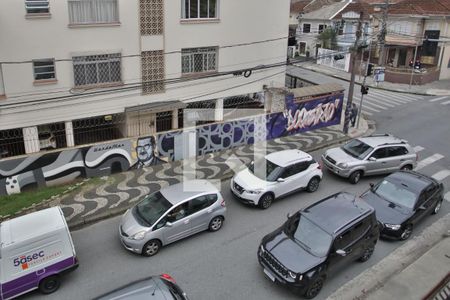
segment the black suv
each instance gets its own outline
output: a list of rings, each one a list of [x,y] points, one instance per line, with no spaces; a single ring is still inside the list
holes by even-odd
[[[258,250],[258,259],[267,277],[273,281],[286,285],[309,299],[314,298],[320,291],[326,278],[334,271],[344,267],[354,260],[367,261],[371,256],[379,237],[379,231],[374,209],[358,197],[348,193],[337,193],[322,200],[296,213],[292,216],[288,216],[288,220],[279,228],[263,238]]]
[[[404,240],[409,238],[416,223],[428,215],[435,214],[440,210],[443,200],[443,193],[444,189],[443,184],[438,182],[431,177],[412,171],[398,171],[386,177],[376,185],[371,184],[371,188],[360,197],[376,209],[377,218],[379,222],[381,234],[384,237],[394,238]]]

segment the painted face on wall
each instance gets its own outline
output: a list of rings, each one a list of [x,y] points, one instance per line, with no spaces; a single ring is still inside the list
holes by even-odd
[[[154,142],[153,137],[144,137],[146,138],[141,138],[137,140],[137,144],[136,149],[137,157],[140,162],[145,162],[143,163],[150,161],[154,156]]]

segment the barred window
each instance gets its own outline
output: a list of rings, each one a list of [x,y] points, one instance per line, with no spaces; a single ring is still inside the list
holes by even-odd
[[[165,77],[164,55],[163,51],[159,50],[160,51],[148,51],[142,52],[141,59],[142,68],[141,66],[142,74],[142,94],[151,94],[164,92],[165,90],[164,75]]]
[[[201,19],[214,18],[218,18],[218,13],[217,15],[218,7],[218,0],[182,0],[182,15],[183,19]]]
[[[205,48],[200,48],[182,49],[182,74],[199,73],[213,71],[217,71],[217,55],[218,51],[217,47],[209,47]]]
[[[119,21],[117,0],[68,0],[69,12],[69,20],[70,24],[80,24],[103,23],[115,23]]]
[[[79,86],[121,82],[121,57],[120,52],[116,54],[109,54],[85,56],[81,56],[73,57],[74,78],[75,86]]]
[[[49,1],[47,0],[26,0],[25,3],[26,12],[29,14],[40,13],[49,13]]]
[[[41,60],[33,60],[33,62],[34,80],[38,81],[39,80],[56,79],[55,72],[55,64],[54,59],[43,59]]]
[[[310,33],[311,31],[311,24],[304,23],[303,26],[303,33]]]

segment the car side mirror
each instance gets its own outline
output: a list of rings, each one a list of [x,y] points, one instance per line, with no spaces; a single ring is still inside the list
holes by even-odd
[[[280,182],[285,182],[285,179],[283,178],[279,178],[278,177],[277,182],[282,183]]]
[[[418,210],[426,210],[426,207],[422,205],[418,207]]]
[[[373,161],[373,162],[377,160],[375,157],[371,157],[370,156],[369,161]]]
[[[341,249],[337,249],[339,250],[336,250],[336,254],[337,254],[344,257],[347,255],[347,252]]]
[[[165,227],[172,227],[173,225],[173,223],[172,223],[168,221],[167,221],[165,225]]]

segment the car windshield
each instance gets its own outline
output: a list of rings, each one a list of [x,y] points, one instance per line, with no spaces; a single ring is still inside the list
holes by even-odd
[[[256,161],[249,164],[248,167],[249,171],[257,177],[263,180],[270,181],[276,181],[278,177],[282,170],[282,167],[281,167],[270,161],[266,159],[259,159],[261,160],[256,160]],[[263,167],[263,165],[264,167],[264,162],[266,166],[265,171]]]
[[[322,257],[326,256],[328,252],[332,242],[332,236],[330,235],[315,224],[302,215],[298,214],[299,215],[292,217],[292,222],[287,222],[286,233],[289,236],[293,237],[296,242],[304,249],[313,255],[318,257]]]
[[[364,159],[373,149],[373,148],[361,141],[357,139],[354,139],[349,142],[341,147],[342,150],[348,154],[356,158],[360,159]]]
[[[135,210],[139,217],[145,221],[149,225],[147,226],[152,226],[162,215],[172,207],[172,205],[159,191],[145,197],[140,203],[135,206]]]
[[[379,196],[395,204],[412,209],[413,209],[417,198],[416,194],[411,191],[407,189],[407,187],[402,184],[396,183],[391,182],[387,180],[383,180],[380,184],[373,189],[373,192]]]

